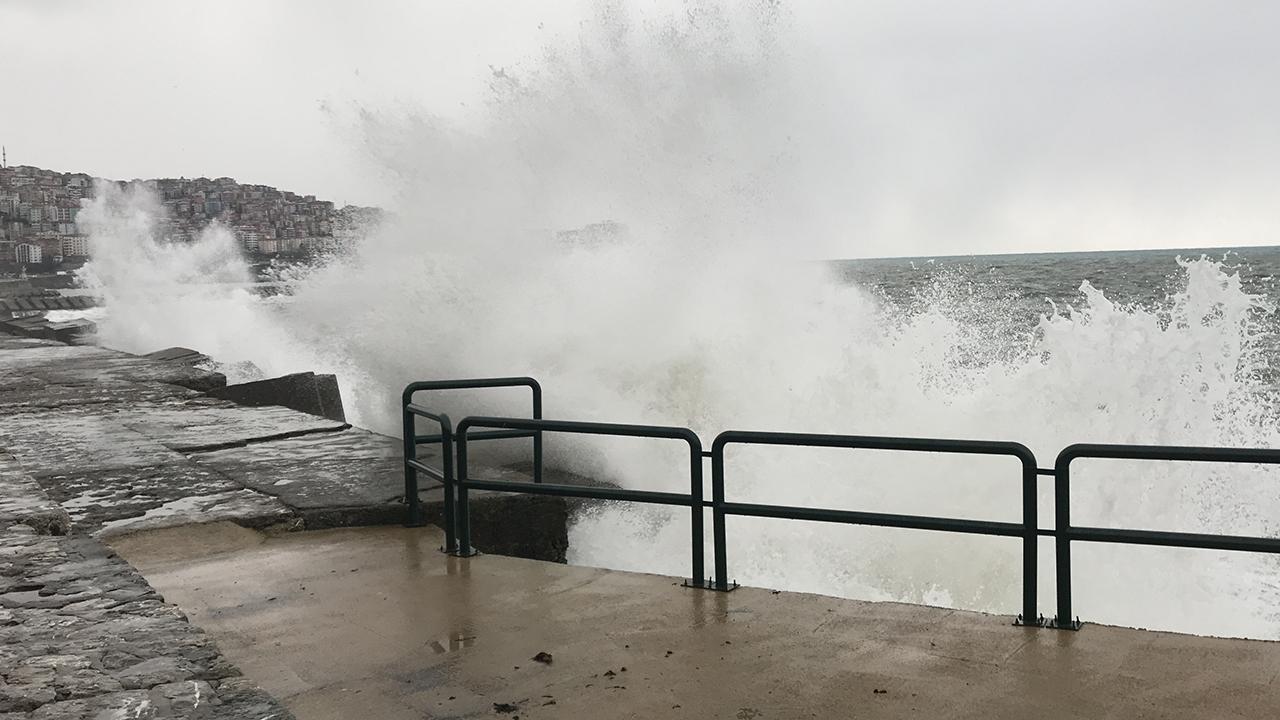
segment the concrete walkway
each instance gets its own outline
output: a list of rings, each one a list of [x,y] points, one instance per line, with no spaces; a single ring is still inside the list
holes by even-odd
[[[1089,625],[1079,633],[1011,627],[1007,617],[890,603],[872,603],[747,588],[726,594],[683,589],[670,578],[568,566],[489,555],[467,560],[448,559],[435,551],[442,541],[436,529],[344,529],[270,537],[239,526],[219,524],[158,531],[115,540],[115,548],[209,634],[248,677],[280,699],[302,720],[494,717],[547,718],[1058,718],[1266,718],[1280,716],[1280,643],[1216,639]],[[543,651],[552,657],[546,664],[533,659]]]

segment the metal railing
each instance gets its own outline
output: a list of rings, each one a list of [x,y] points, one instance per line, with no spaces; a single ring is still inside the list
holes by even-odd
[[[691,572],[684,585],[726,592],[737,586],[729,581],[726,518],[731,515],[950,532],[1022,539],[1023,574],[1022,607],[1015,624],[1078,630],[1080,622],[1072,616],[1071,575],[1071,545],[1072,541],[1120,543],[1280,554],[1280,538],[1073,526],[1070,521],[1070,467],[1073,460],[1089,458],[1264,464],[1280,464],[1280,450],[1236,448],[1079,444],[1064,448],[1052,469],[1039,468],[1032,450],[1016,442],[740,431],[722,431],[705,452],[697,433],[682,427],[549,420],[541,419],[541,390],[532,377],[413,383],[403,394],[406,501],[409,505],[406,525],[423,524],[415,473],[424,471],[444,484],[445,551],[458,555],[472,556],[469,492],[479,490],[680,506],[691,509]],[[763,445],[938,453],[1010,457],[1020,462],[1021,523],[870,512],[799,506],[733,502],[726,498],[725,448],[730,445]],[[546,432],[676,440],[689,444],[689,491],[685,493],[632,490],[612,487],[542,483],[542,434]],[[533,418],[467,417],[453,427],[448,417],[411,402],[417,391],[500,387],[523,385],[533,388]],[[534,437],[534,483],[471,478],[467,445],[474,440]],[[1047,623],[1038,611],[1038,537],[1055,537],[1057,614]],[[1038,527],[1037,476],[1053,477],[1054,529]],[[437,470],[417,461],[416,448],[420,443],[442,443],[443,469]],[[712,510],[714,576],[705,576],[704,509]],[[430,419],[440,427],[439,435],[415,435],[414,417]],[[711,500],[704,498],[702,459],[711,459]]]
[[[725,431],[714,440],[712,452],[712,499],[716,589],[727,590],[727,545],[725,524],[727,515],[762,517],[939,531],[1023,538],[1023,608],[1017,622],[1037,623],[1037,547],[1036,460],[1031,451],[1020,443],[960,440],[738,431]],[[1023,519],[1021,524],[978,520],[849,511],[817,508],[727,502],[725,495],[724,449],[729,444],[768,445],[1009,456],[1020,460]]]
[[[691,575],[685,582],[690,585],[705,586],[704,555],[703,481],[702,464],[703,452],[700,439],[692,430],[677,427],[486,417],[469,417],[460,422],[456,431],[458,463],[456,509],[458,532],[457,555],[475,554],[470,541],[469,490],[483,490],[683,506],[691,507]],[[471,479],[468,470],[468,440],[480,436],[468,433],[472,427],[515,430],[658,439],[682,440],[689,445],[689,493],[678,493],[632,490],[613,487],[593,487],[544,483],[534,484],[505,481]]]
[[[1280,538],[1273,538],[1127,529],[1072,526],[1070,520],[1070,466],[1074,460],[1085,458],[1262,464],[1280,464],[1280,450],[1213,447],[1195,447],[1101,444],[1074,444],[1061,451],[1056,460],[1052,473],[1055,478],[1054,501],[1056,530],[1042,533],[1056,536],[1057,615],[1052,623],[1055,627],[1078,629],[1080,622],[1072,619],[1071,541],[1116,543],[1280,554]]]
[[[402,436],[404,459],[404,500],[407,506],[406,526],[420,526],[426,523],[421,502],[417,475],[420,471],[439,481],[443,485],[444,501],[444,521],[446,536],[446,550],[452,551],[456,546],[455,524],[456,518],[453,441],[454,433],[450,417],[444,413],[435,413],[412,401],[418,392],[486,389],[512,387],[529,387],[532,397],[532,417],[539,420],[542,416],[542,393],[540,384],[532,377],[506,377],[416,382],[407,385],[402,394]],[[509,432],[480,433],[472,438],[491,440],[529,437],[533,438],[533,478],[535,483],[541,483],[543,446],[541,432]],[[424,444],[441,444],[443,466],[438,470],[419,461],[416,447]],[[440,430],[437,434],[417,435],[416,420],[418,416],[435,422]]]

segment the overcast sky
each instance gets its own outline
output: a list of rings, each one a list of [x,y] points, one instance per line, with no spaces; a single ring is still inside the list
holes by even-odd
[[[1280,2],[1128,2],[831,2],[795,0],[783,40],[812,81],[805,112],[825,115],[823,126],[832,162],[849,170],[828,173],[808,196],[825,206],[824,232],[858,234],[859,248],[835,253],[881,255],[1280,243]],[[493,67],[535,67],[542,47],[573,41],[589,0],[426,0],[343,2],[316,0],[227,0],[193,3],[165,0],[0,0],[0,139],[11,162],[117,178],[228,175],[349,203],[386,203],[395,188],[365,160],[351,111],[420,108],[448,116],[481,101]]]

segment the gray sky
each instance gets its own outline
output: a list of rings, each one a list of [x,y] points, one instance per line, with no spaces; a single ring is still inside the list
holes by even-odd
[[[795,0],[783,41],[802,88],[810,153],[825,157],[802,212],[821,212],[821,232],[858,237],[855,250],[835,244],[833,253],[884,255],[1280,243],[1280,2],[1058,1],[1034,2],[834,2]],[[484,96],[492,67],[532,68],[545,44],[572,43],[589,0],[476,0],[329,2],[318,0],[223,0],[217,4],[140,0],[0,0],[0,142],[7,146],[10,162],[115,177],[229,175],[344,202],[385,203],[394,188],[364,160],[353,112],[416,109],[457,116]]]

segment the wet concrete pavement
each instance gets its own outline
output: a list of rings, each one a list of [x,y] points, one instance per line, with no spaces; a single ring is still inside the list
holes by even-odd
[[[214,638],[234,662],[303,720],[338,718],[586,717],[841,718],[1260,718],[1280,715],[1280,643],[1216,639],[1089,625],[1078,633],[1013,627],[1007,617],[891,603],[871,603],[746,588],[727,594],[685,589],[670,578],[568,566],[489,555],[463,560],[437,554],[441,539],[437,529],[345,529],[272,537],[226,524],[121,537],[114,546]],[[551,655],[549,664],[533,660],[542,651]]]

